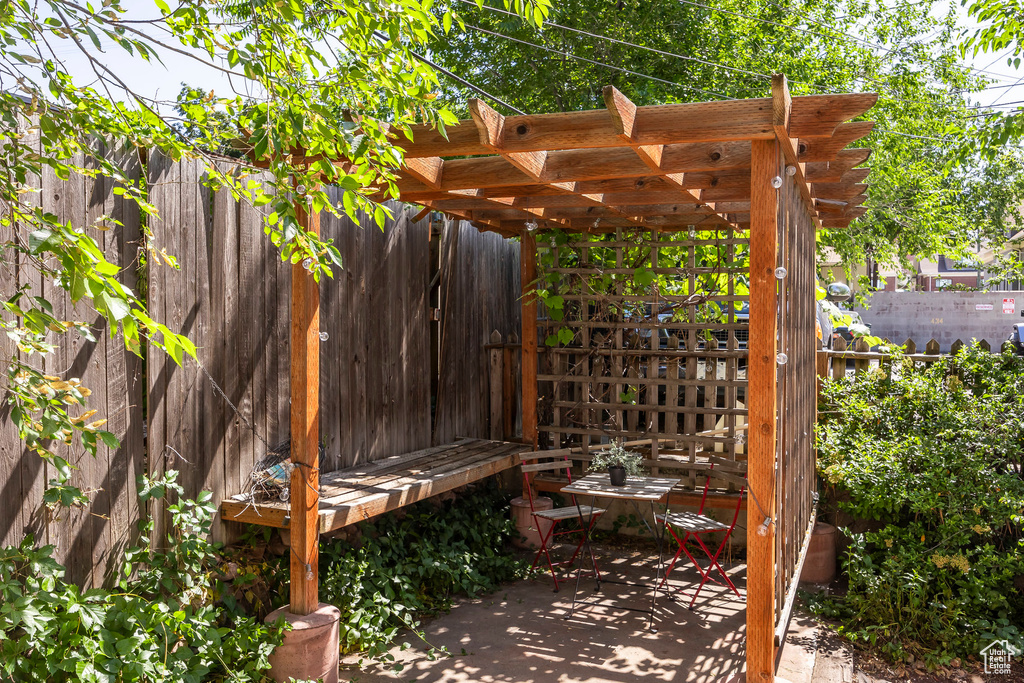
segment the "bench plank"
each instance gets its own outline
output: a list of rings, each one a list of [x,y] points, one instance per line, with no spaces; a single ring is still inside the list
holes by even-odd
[[[384,513],[485,478],[519,464],[518,454],[525,449],[522,444],[480,439],[461,439],[456,442],[391,457],[322,475],[319,517],[320,533],[328,532]],[[254,503],[229,499],[221,502],[221,515],[226,520],[287,529],[289,523],[289,504],[278,501]]]

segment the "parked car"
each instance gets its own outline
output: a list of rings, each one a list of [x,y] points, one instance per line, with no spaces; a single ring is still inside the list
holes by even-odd
[[[749,302],[742,302],[739,307],[734,312],[734,322],[737,323],[749,324]],[[746,349],[749,338],[749,329],[746,327],[735,329],[736,340],[739,349]],[[712,332],[713,335],[719,343],[719,348],[725,348],[729,340],[729,330],[719,329]],[[722,304],[718,306],[722,313],[722,318],[726,320],[726,312],[721,307],[729,304]]]
[[[1023,323],[1013,325],[1008,341],[1012,345],[1014,354],[1024,356],[1024,323]]]
[[[839,324],[836,325],[833,332],[833,340],[840,337],[844,339],[849,347],[855,338],[870,335],[871,329],[870,324],[865,323],[859,313],[855,311],[844,311],[843,315],[849,319],[849,323]]]

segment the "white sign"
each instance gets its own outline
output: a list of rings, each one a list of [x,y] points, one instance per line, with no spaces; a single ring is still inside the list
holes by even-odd
[[[994,310],[993,304],[976,304],[976,311],[990,311]]]
[[[1005,314],[1015,314],[1015,298],[1004,298],[1002,301],[1002,312]]]
[[[1012,663],[1012,658],[1021,654],[1008,640],[999,640],[990,644],[980,652],[984,662],[984,672],[988,674],[1010,675],[1011,671]]]

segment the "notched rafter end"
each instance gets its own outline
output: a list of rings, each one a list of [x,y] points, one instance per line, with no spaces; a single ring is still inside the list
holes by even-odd
[[[632,101],[612,85],[605,85],[602,92],[605,104],[618,134],[627,141],[632,141],[636,139],[637,129],[636,121],[637,107]]]
[[[481,99],[473,98],[468,100],[468,106],[472,119],[477,127],[481,144],[495,151],[499,151],[503,147],[504,143],[505,117]]]

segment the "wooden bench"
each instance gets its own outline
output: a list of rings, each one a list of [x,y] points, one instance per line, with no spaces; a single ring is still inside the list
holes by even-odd
[[[319,531],[325,533],[388,512],[512,468],[519,463],[518,454],[528,448],[522,444],[478,439],[461,439],[456,442],[395,456],[322,475],[320,483]],[[229,499],[221,503],[221,519],[285,529],[289,524],[289,503],[277,501],[257,502]]]

